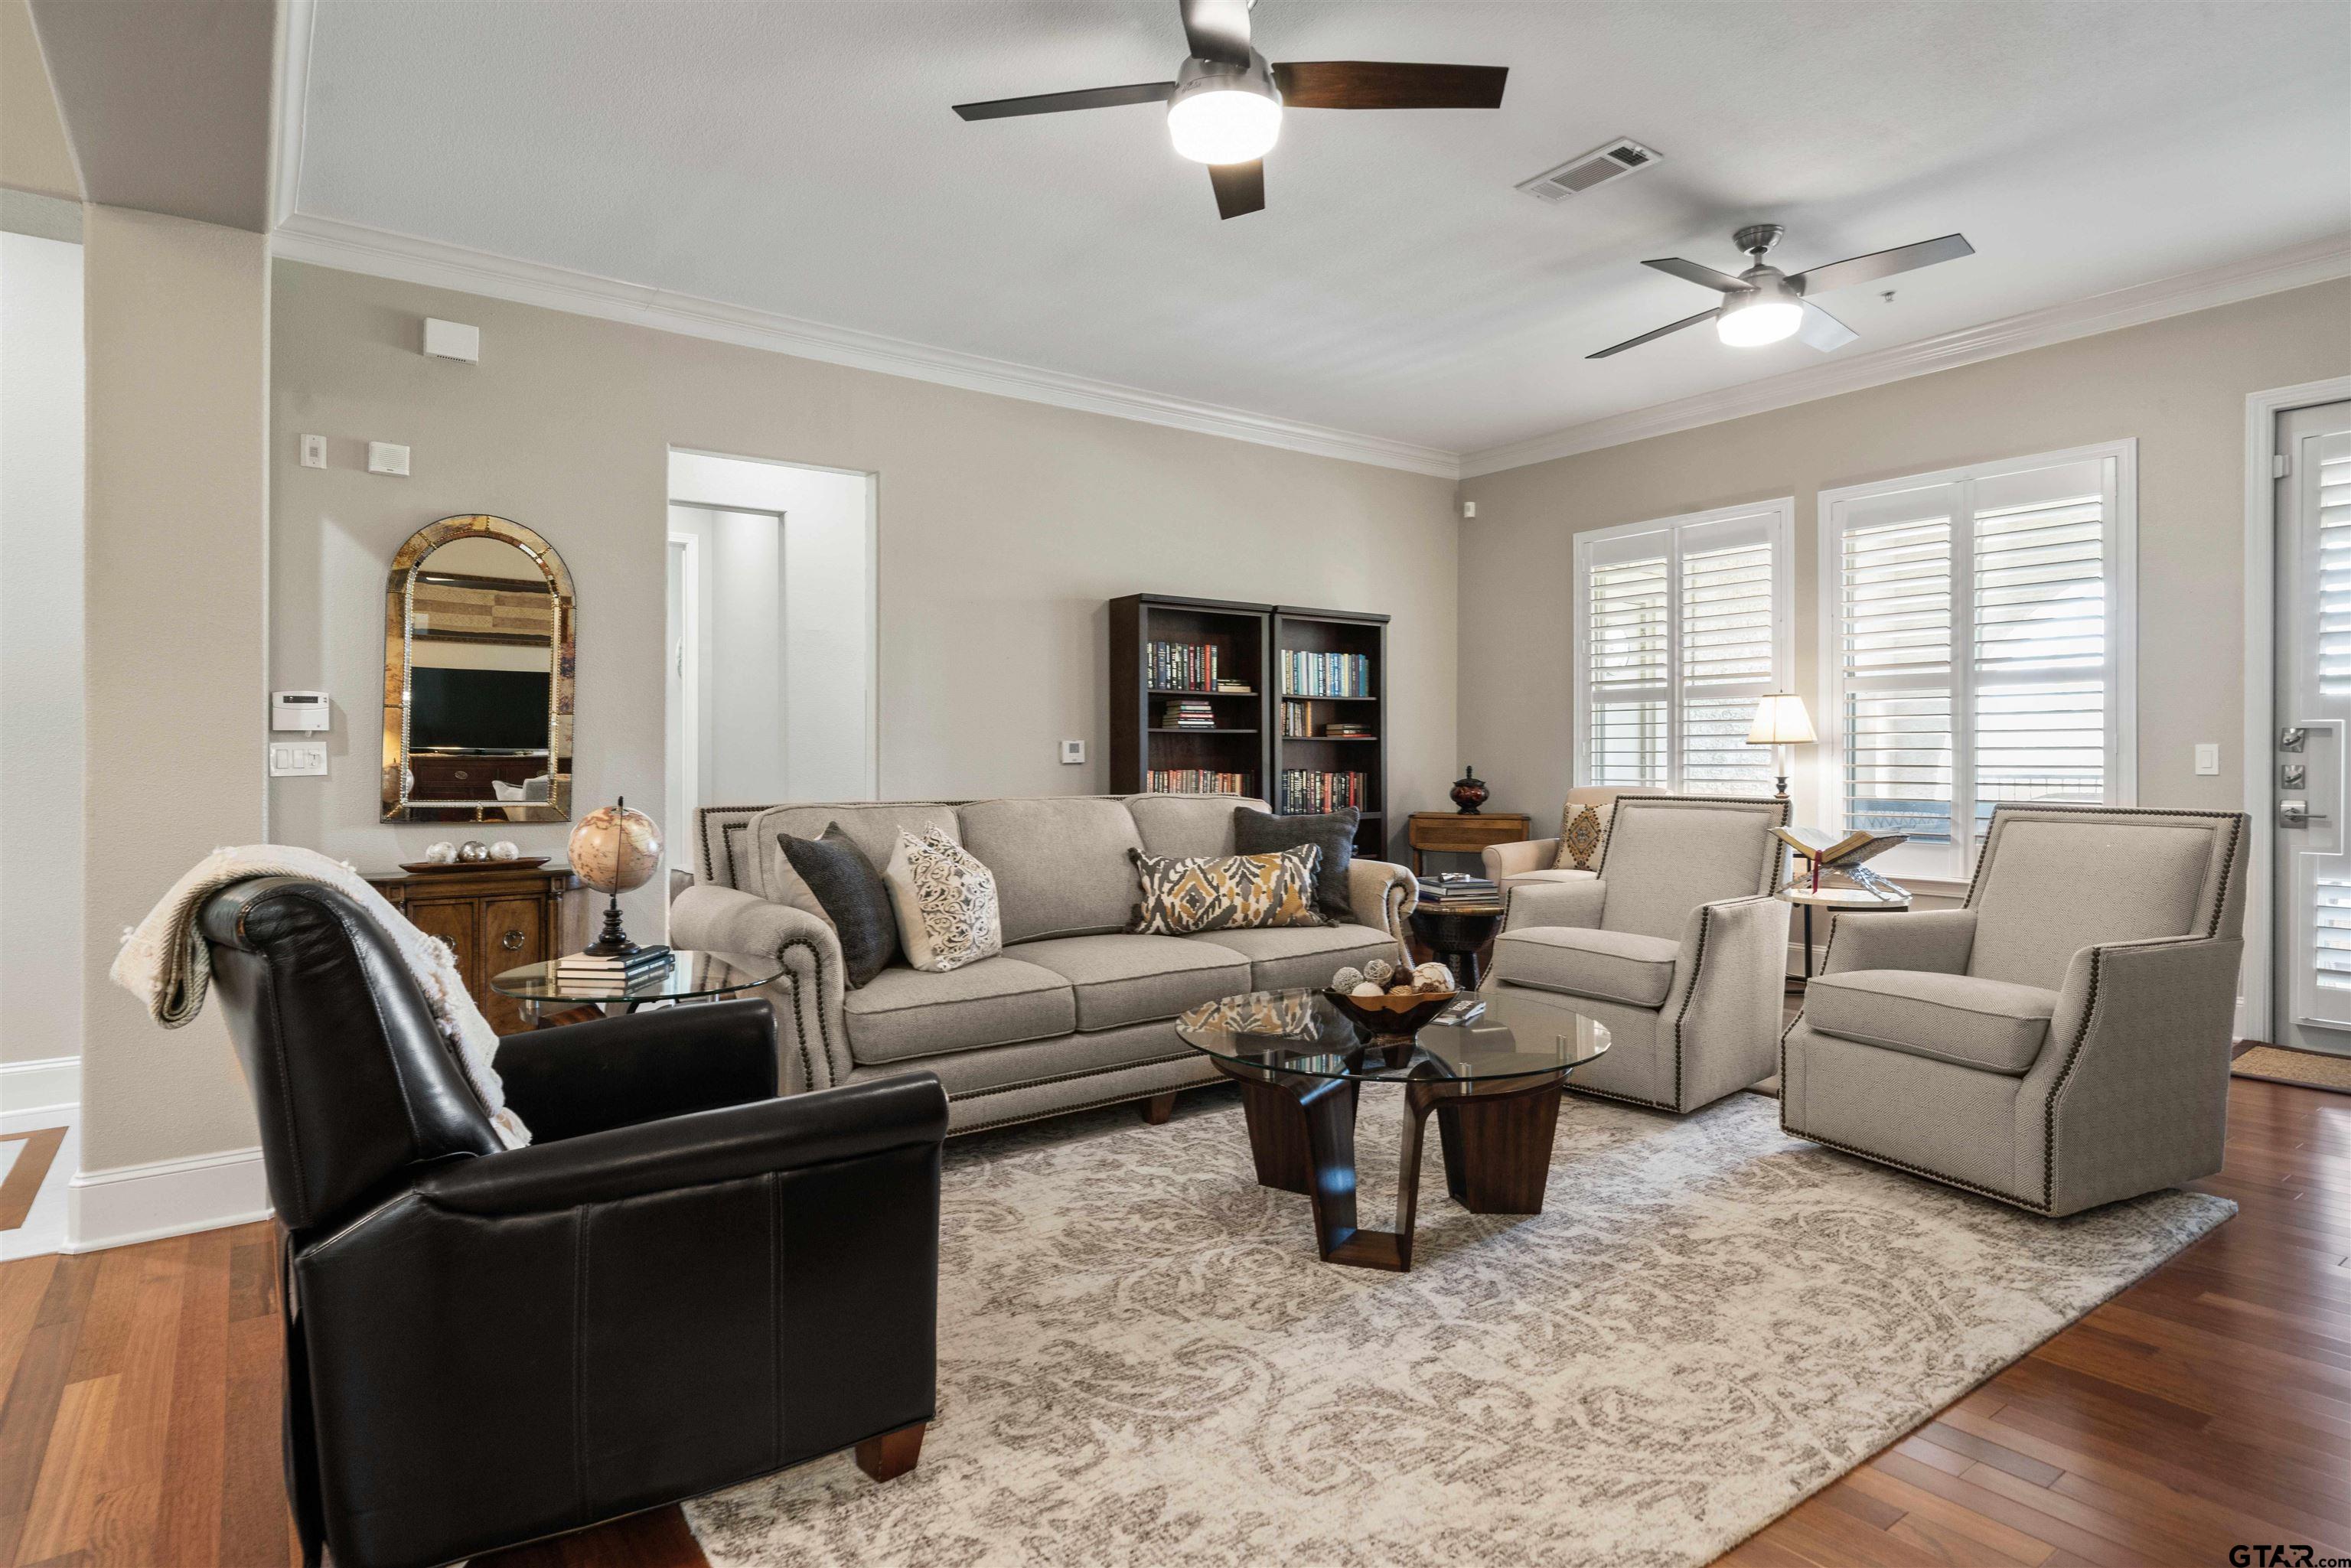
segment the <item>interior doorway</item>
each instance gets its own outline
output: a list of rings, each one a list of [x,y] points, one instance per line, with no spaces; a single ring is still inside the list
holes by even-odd
[[[673,449],[670,468],[666,768],[674,841],[685,847],[700,807],[873,799],[878,791],[876,481],[868,473]]]

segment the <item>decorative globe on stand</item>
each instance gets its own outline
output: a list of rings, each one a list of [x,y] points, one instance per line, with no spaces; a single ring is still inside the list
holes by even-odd
[[[663,848],[658,828],[645,814],[626,808],[624,798],[612,806],[589,812],[574,828],[569,839],[568,854],[571,869],[588,887],[607,894],[610,900],[601,937],[585,950],[595,956],[625,956],[638,950],[622,928],[617,896],[644,884],[659,868]]]

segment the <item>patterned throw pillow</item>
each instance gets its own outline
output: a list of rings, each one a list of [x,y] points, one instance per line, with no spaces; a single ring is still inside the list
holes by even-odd
[[[1564,810],[1559,837],[1559,844],[1552,869],[1596,871],[1613,814],[1614,804],[1591,805],[1570,802]]]
[[[1130,848],[1140,878],[1141,897],[1128,929],[1132,934],[1184,935],[1217,930],[1332,924],[1315,907],[1316,876],[1321,852],[1318,846],[1303,845],[1270,853],[1191,859],[1158,858]]]
[[[994,956],[1002,950],[1001,924],[994,876],[982,862],[935,827],[920,835],[903,830],[885,873],[904,951],[910,967],[928,972],[946,972]]]

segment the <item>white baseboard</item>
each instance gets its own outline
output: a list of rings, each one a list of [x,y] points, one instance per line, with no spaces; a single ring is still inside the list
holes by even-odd
[[[65,1253],[85,1252],[267,1218],[271,1213],[261,1152],[257,1147],[74,1175],[68,1188]]]
[[[9,1117],[53,1111],[64,1115],[69,1114],[79,1103],[80,1061],[78,1055],[10,1062],[0,1062],[0,1113]]]

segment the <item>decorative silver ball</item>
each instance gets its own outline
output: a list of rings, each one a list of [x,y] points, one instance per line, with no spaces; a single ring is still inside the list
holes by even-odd
[[[479,840],[471,840],[462,844],[457,851],[457,859],[461,862],[469,863],[487,862],[490,858],[489,847]]]
[[[1332,989],[1351,992],[1354,987],[1363,983],[1366,977],[1360,969],[1351,966],[1342,967],[1334,974],[1330,984]]]
[[[500,840],[492,842],[489,848],[489,858],[494,861],[504,862],[516,860],[520,857],[519,848],[513,841]]]
[[[429,845],[425,851],[423,858],[429,863],[454,863],[458,858],[458,850],[455,841],[442,841]]]

